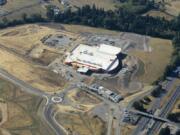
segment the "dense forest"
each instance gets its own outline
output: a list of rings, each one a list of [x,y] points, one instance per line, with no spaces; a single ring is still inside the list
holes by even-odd
[[[47,18],[43,18],[41,15],[37,14],[29,16],[25,14],[22,15],[22,19],[21,20],[17,20],[9,21],[5,18],[3,18],[0,22],[0,28],[4,28],[8,26],[14,26],[20,24],[28,23],[45,22],[52,22],[52,21],[61,23],[85,25],[94,27],[98,27],[119,31],[132,32],[145,35],[149,35],[151,36],[164,38],[173,39],[173,38],[178,31],[180,31],[180,16],[177,17],[173,20],[169,21],[164,18],[156,17],[156,18],[149,16],[143,16],[139,14],[130,12],[126,10],[123,8],[118,8],[118,9],[114,11],[108,10],[110,11],[105,11],[104,9],[98,8],[97,9],[95,5],[93,6],[86,5],[86,6],[76,9],[78,10],[73,11],[69,9],[63,12],[59,12],[59,14],[53,14],[55,13],[53,8],[49,7],[47,9]]]
[[[49,19],[49,20],[53,20],[56,22],[72,24],[78,24],[91,26],[96,27],[100,27],[113,30],[119,31],[134,32],[136,33],[149,35],[159,37],[168,38],[172,39],[173,38],[175,33],[180,30],[180,16],[175,19],[171,21],[168,21],[163,18],[156,18],[148,16],[143,16],[129,12],[123,8],[119,8],[119,9],[114,11],[108,10],[110,11],[104,11],[103,9],[99,9],[94,6],[91,6],[93,7],[87,5],[81,8],[80,8],[76,11],[71,11],[71,9],[69,9],[64,12],[55,15],[53,9],[49,8],[48,11],[47,15]]]

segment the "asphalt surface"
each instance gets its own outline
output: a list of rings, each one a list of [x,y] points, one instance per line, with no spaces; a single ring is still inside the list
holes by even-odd
[[[5,71],[6,70],[0,69],[0,77],[1,77],[10,82],[20,87],[21,89],[22,87],[22,90],[29,93],[40,97],[48,96],[50,95],[46,93],[39,89],[35,88],[28,84],[23,81],[20,80],[14,76]]]
[[[51,128],[55,131],[56,135],[66,135],[66,134],[63,129],[59,127],[59,126],[53,117],[54,117],[55,111],[53,110],[53,106],[51,105],[47,105],[44,109],[44,115],[47,122]]]
[[[46,97],[47,101],[47,103],[44,107],[44,116],[46,121],[51,128],[55,131],[56,135],[66,135],[66,133],[64,131],[55,120],[53,117],[54,117],[54,113],[52,108],[53,102],[52,103],[51,99],[53,95],[51,95],[42,91],[42,90],[35,88],[25,82],[22,81],[5,71],[6,70],[0,69],[0,77],[1,77],[10,82],[18,86],[24,91],[30,94],[32,94],[43,98]],[[59,95],[61,95],[60,93]]]
[[[163,107],[159,116],[163,118],[166,118],[170,111],[172,110],[173,106],[178,98],[180,97],[180,86],[179,86],[172,95],[168,103],[165,103],[167,104]],[[161,122],[154,122],[156,123],[152,126],[151,130],[148,131],[147,135],[152,135],[156,134],[159,130],[162,124]]]
[[[149,122],[151,119],[150,118],[142,117],[138,123],[137,128],[133,131],[132,135],[138,135],[144,130],[148,127]],[[161,106],[159,106],[161,101],[163,97],[159,98],[157,98],[149,110],[153,111],[151,112],[154,113],[157,109]],[[174,84],[175,78],[171,78],[173,79],[167,83],[169,84],[167,84],[165,89],[168,91],[169,89],[170,91],[171,86]]]
[[[139,135],[140,132],[144,130],[147,126],[149,122],[151,119],[146,117],[142,117],[138,123],[138,126],[137,127],[132,134],[133,135]],[[159,108],[160,99],[158,98],[154,103],[151,108],[152,109],[148,109],[153,111],[151,112],[154,113],[157,108]]]
[[[0,68],[0,77],[1,77],[10,82],[20,87],[24,91],[37,96],[42,97],[46,97],[48,102],[47,103],[44,107],[44,115],[45,119],[49,126],[53,129],[56,134],[57,135],[65,135],[66,133],[63,128],[60,127],[59,123],[55,120],[54,115],[55,113],[52,107],[53,105],[53,101],[52,103],[51,98],[54,96],[47,93],[46,93],[39,89],[33,87],[27,83],[22,81],[10,74],[4,70]],[[163,107],[159,116],[159,117],[166,118],[167,115],[172,108],[175,102],[180,95],[180,87],[178,87],[172,95],[169,102]],[[143,131],[147,126],[150,120],[150,118],[142,118],[138,124],[138,126],[134,132],[133,131],[133,135],[139,135],[141,131]],[[157,122],[153,125],[152,130],[149,131],[147,135],[154,135],[158,129],[160,129],[162,123],[161,122]],[[76,87],[76,86],[71,85],[73,86],[71,86],[60,93],[57,93],[57,95],[63,98],[63,97],[67,92]],[[161,99],[157,99],[154,103],[151,108],[151,110],[155,111],[159,106]],[[172,86],[175,79],[173,79],[173,80],[169,82],[166,88],[166,90],[169,90],[171,86]],[[105,103],[109,105],[113,106],[115,105],[111,103],[104,99],[102,99]],[[116,131],[116,135],[121,133],[120,132],[120,131]],[[112,116],[112,114],[111,113],[110,116],[110,120]],[[112,127],[109,124],[108,128]],[[62,101],[65,102],[66,102],[66,100]],[[112,131],[110,130],[109,130],[110,132]],[[94,93],[89,93],[92,94]],[[100,96],[99,98],[101,99]]]
[[[134,113],[135,114],[143,116],[151,119],[159,121],[164,122],[170,123],[176,125],[169,120],[165,118],[151,114],[139,111],[135,110],[129,110],[129,111]]]

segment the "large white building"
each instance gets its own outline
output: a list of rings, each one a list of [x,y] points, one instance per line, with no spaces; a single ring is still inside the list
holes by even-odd
[[[79,72],[86,72],[89,70],[98,71],[100,70],[108,72],[113,70],[117,68],[119,64],[119,59],[118,61],[117,55],[120,54],[121,50],[121,48],[116,47],[108,45],[102,44],[101,44],[98,46],[92,46],[81,44],[80,45],[76,47],[73,51],[67,54],[67,58],[65,59],[65,63],[68,64],[70,64],[76,67],[77,67]]]

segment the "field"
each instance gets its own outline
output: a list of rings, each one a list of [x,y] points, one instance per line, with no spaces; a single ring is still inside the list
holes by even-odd
[[[71,1],[70,4],[76,7],[82,7],[83,5],[87,5],[87,4],[92,6],[94,4],[99,8],[104,8],[106,10],[113,9],[111,10],[115,9],[115,7],[118,3],[119,5],[119,3],[112,0],[73,0],[75,1]]]
[[[166,8],[166,12],[170,14],[175,16],[179,15],[180,11],[180,1],[176,0],[171,0],[168,2],[167,3],[165,7]]]
[[[71,31],[69,32],[78,33],[76,34],[81,33],[86,33],[101,34],[105,34],[116,35],[121,33],[119,32],[113,31],[100,28],[95,28],[86,26],[76,25],[69,25],[63,24],[62,26],[64,27],[66,31]]]
[[[2,7],[1,6],[0,13],[1,14],[3,15],[0,18],[0,19],[4,17],[3,14],[5,14],[8,19],[11,20],[16,19],[20,19],[22,18],[22,14],[25,13],[28,15],[31,15],[37,13],[42,14],[40,15],[45,16],[46,10],[44,6],[39,2],[42,0],[30,0],[32,1],[24,0],[8,0],[6,4]]]
[[[105,126],[106,124],[101,119],[96,116],[91,115],[91,110],[95,107],[101,103],[101,101],[95,97],[85,92],[78,89],[73,89],[67,93],[67,97],[65,97],[65,100],[68,101],[66,105],[59,104],[53,107],[56,109],[55,117],[59,124],[64,127],[69,134],[89,135],[103,135],[104,132],[105,134]]]
[[[37,25],[27,25],[25,26],[18,27],[14,28],[10,28],[5,30],[0,31],[0,42],[1,40],[0,49],[1,58],[0,62],[0,66],[7,71],[12,74],[16,77],[19,78],[24,81],[29,83],[33,86],[43,90],[45,91],[52,92],[61,88],[64,86],[64,80],[59,76],[54,73],[49,71],[44,67],[47,65],[58,56],[62,55],[56,50],[43,45],[40,39],[49,34],[54,33],[55,33],[55,30],[51,29],[46,28],[48,27],[40,27]]]
[[[74,113],[70,112],[72,113],[58,113],[57,117],[56,117],[63,126],[64,128],[65,126],[66,130],[73,134],[86,135],[102,135],[105,131],[103,123],[101,120],[95,117],[88,116],[87,114],[79,113],[78,112]]]
[[[60,0],[51,0],[48,2],[47,3],[41,0],[30,0],[32,1],[26,0],[8,0],[7,3],[8,4],[3,5],[0,9],[0,20],[4,17],[6,17],[8,20],[21,19],[23,14],[25,13],[29,16],[35,14],[41,14],[44,18],[46,15],[46,6],[49,5],[53,5],[58,7],[62,10],[63,10],[67,7],[65,7],[58,1]],[[106,9],[104,10],[115,9],[115,5],[118,3],[111,0],[77,0],[75,1],[69,1],[70,6],[74,8],[89,4],[90,5],[96,4],[97,8],[98,7]]]
[[[46,8],[48,5],[52,5],[57,7],[61,10],[64,10],[68,8],[66,7],[71,7],[72,9],[76,9],[85,5],[91,5],[91,7],[94,3],[98,8],[102,8],[105,10],[114,10],[118,8],[118,7],[122,7],[130,11],[131,12],[137,12],[142,10],[143,8],[144,10],[144,6],[140,5],[133,4],[132,1],[133,0],[129,0],[126,2],[122,3],[117,0],[67,0],[68,6],[64,5],[63,6],[59,0],[50,0],[47,2],[46,2],[42,0],[30,0],[32,1],[24,0],[8,0],[7,3],[0,8],[0,20],[4,17],[5,17],[9,20],[20,19],[22,19],[22,16],[24,13],[30,16],[34,14],[40,14],[44,17],[46,17]],[[179,8],[177,7],[176,7],[177,9]],[[174,5],[173,8],[175,7]]]
[[[155,2],[159,3],[158,2],[162,3],[158,5],[160,5],[160,10],[152,10],[146,13],[145,15],[148,15],[156,17],[163,17],[168,20],[170,20],[174,18],[174,16],[178,16],[180,12],[180,1],[178,0],[164,0],[164,2],[163,2],[159,0],[155,0]]]
[[[169,63],[173,49],[171,41],[157,38],[149,38],[148,45],[152,48],[152,52],[148,52],[144,51],[142,43],[144,42],[144,37],[135,34],[119,32],[101,29],[99,28],[94,28],[83,26],[77,25],[45,24],[41,24],[37,25],[36,24],[32,25],[25,25],[19,26],[15,28],[11,28],[5,29],[0,31],[0,51],[2,59],[0,59],[0,66],[4,69],[18,78],[24,81],[29,83],[33,86],[46,91],[51,92],[56,91],[63,88],[67,84],[63,83],[66,81],[64,77],[51,72],[45,68],[57,58],[62,61],[61,66],[63,63],[63,59],[67,50],[70,50],[80,43],[85,42],[85,38],[87,34],[105,35],[107,37],[111,38],[111,36],[118,37],[122,38],[137,44],[129,53],[130,56],[134,56],[139,59],[139,69],[136,74],[135,79],[141,82],[150,84],[157,79],[162,75],[167,64]],[[59,34],[68,36],[69,38],[73,39],[73,44],[65,45],[59,49],[54,48],[46,45],[41,40],[50,35],[59,35]]]
[[[0,110],[2,113],[2,119],[4,119],[0,121],[0,126],[1,126],[0,130],[0,134],[3,135],[16,135],[14,134],[23,135],[42,135],[42,134],[46,135],[53,134],[43,120],[42,122],[42,117],[40,117],[41,113],[40,112],[42,111],[41,108],[42,99],[38,97],[29,95],[19,90],[19,88],[11,84],[10,83],[0,79],[0,100],[1,98],[0,106]]]
[[[151,84],[152,83],[161,76],[162,76],[164,71],[167,64],[170,63],[171,57],[171,55],[173,51],[173,49],[171,41],[167,40],[160,39],[156,38],[151,38],[149,43],[152,49],[152,52],[148,52],[136,51],[129,52],[131,53],[129,54],[137,57],[144,63],[140,65],[144,67],[142,67],[141,69],[140,67],[141,71],[137,71],[141,73],[140,74],[137,78],[137,80],[139,80],[145,83]]]
[[[174,17],[164,12],[156,10],[150,10],[152,11],[148,11],[148,12],[144,14],[144,16],[148,15],[154,17],[162,17],[166,19],[167,20],[172,20]]]

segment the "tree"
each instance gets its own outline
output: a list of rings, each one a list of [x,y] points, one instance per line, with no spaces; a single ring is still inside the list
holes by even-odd
[[[180,130],[178,130],[175,135],[180,135]]]
[[[157,98],[158,97],[159,97],[165,92],[161,87],[159,84],[158,87],[154,89],[151,93],[152,96]]]
[[[146,110],[141,102],[137,101],[136,100],[133,104],[133,107],[138,110],[141,111],[146,112]]]
[[[176,112],[178,113],[172,113],[168,115],[168,119],[171,121],[179,123],[180,121],[180,113]]]
[[[146,96],[145,98],[144,96],[144,100],[148,102],[151,102],[151,99],[150,98]]]
[[[178,109],[180,109],[180,103],[178,106]]]
[[[26,23],[27,19],[27,14],[25,13],[22,14],[22,18]]]
[[[7,18],[5,16],[2,20],[2,22],[5,26],[8,25],[9,22]]]
[[[160,135],[170,135],[170,131],[169,127],[167,127],[162,129],[161,128]]]
[[[47,18],[51,20],[54,19],[55,14],[54,13],[53,7],[51,6],[47,6],[47,13],[46,14]]]

